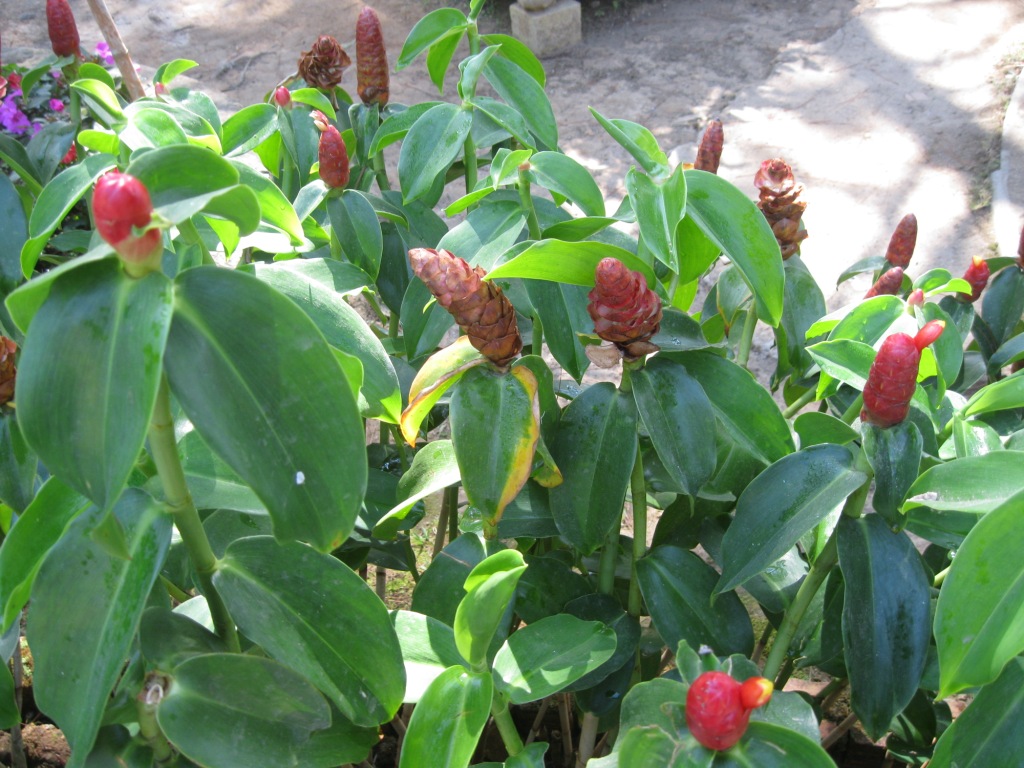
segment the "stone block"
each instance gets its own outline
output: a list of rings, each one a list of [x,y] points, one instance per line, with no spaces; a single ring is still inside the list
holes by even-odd
[[[582,38],[581,7],[578,0],[559,0],[543,10],[527,10],[519,1],[510,6],[512,34],[526,45],[539,57],[549,56],[563,51],[581,42]]]

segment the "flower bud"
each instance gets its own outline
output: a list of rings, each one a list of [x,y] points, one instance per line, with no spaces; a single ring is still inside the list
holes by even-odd
[[[791,167],[781,157],[764,161],[755,175],[754,185],[759,191],[758,207],[762,212],[772,229],[780,248],[783,260],[787,259],[799,251],[800,244],[808,235],[806,230],[800,228],[801,219],[807,203],[800,199],[804,185],[796,183]]]
[[[613,343],[628,357],[635,358],[657,351],[658,347],[649,341],[658,331],[662,317],[661,301],[655,292],[649,289],[643,275],[639,272],[631,271],[618,259],[606,258],[600,261],[595,272],[595,288],[589,292],[588,312],[595,324],[595,331],[600,338]]]
[[[925,299],[923,289],[914,289],[907,299],[907,303],[908,307],[918,307],[923,306]]]
[[[729,749],[737,743],[746,731],[752,709],[765,705],[770,699],[773,688],[772,682],[764,678],[751,678],[742,684],[723,671],[709,671],[702,674],[693,682],[687,693],[685,715],[687,727],[700,744],[709,749],[722,751]]]
[[[340,83],[344,71],[351,63],[351,59],[335,38],[328,35],[320,35],[310,50],[302,53],[298,63],[298,72],[308,85],[325,90],[331,90]]]
[[[367,6],[362,9],[357,20],[356,31],[357,88],[360,99],[367,105],[376,103],[383,107],[389,102],[389,70],[387,56],[379,17],[373,8]]]
[[[79,34],[73,13],[67,0],[46,0],[46,13],[49,36],[53,52],[58,56],[75,56],[81,58]]]
[[[280,86],[275,89],[273,96],[274,101],[279,107],[287,109],[291,107],[292,105],[291,93],[287,87],[283,86]]]
[[[930,321],[914,337],[901,333],[892,334],[884,340],[872,364],[863,393],[864,406],[861,415],[861,420],[885,428],[901,423],[909,415],[910,402],[915,391],[921,351],[941,335],[945,326],[944,321]]]
[[[724,145],[724,135],[723,126],[720,120],[715,119],[710,121],[706,128],[701,140],[694,165],[695,169],[717,174]]]
[[[17,344],[12,340],[4,336],[0,336],[0,407],[14,399],[16,374],[15,355],[17,351]]]
[[[323,113],[315,110],[312,114],[314,124],[321,133],[318,148],[319,172],[321,180],[330,188],[344,188],[348,182],[350,176],[349,159],[344,141],[336,127],[330,123]]]
[[[110,244],[124,261],[136,264],[142,264],[159,258],[163,251],[161,230],[157,228],[144,229],[151,224],[153,208],[149,194],[142,182],[130,175],[114,170],[103,175],[96,181],[92,201],[96,230],[105,241]]]
[[[905,270],[909,264],[915,249],[918,230],[917,220],[915,214],[907,214],[900,221],[891,237],[886,254],[886,259],[891,265]]]
[[[901,289],[904,271],[901,267],[897,266],[884,272],[865,294],[863,298],[865,299],[880,295],[897,295]]]
[[[957,299],[963,302],[967,302],[972,303],[978,300],[988,283],[990,276],[990,268],[986,260],[977,255],[973,257],[972,262],[963,275],[963,279],[969,283],[971,287],[971,294],[961,293],[957,293]]]

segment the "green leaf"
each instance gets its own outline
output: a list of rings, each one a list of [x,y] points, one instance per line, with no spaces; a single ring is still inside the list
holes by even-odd
[[[998,411],[1024,407],[1024,372],[1019,372],[1004,379],[988,384],[972,396],[963,409],[964,416],[969,416]]]
[[[519,580],[516,597],[516,613],[529,625],[544,618],[561,613],[568,603],[578,597],[593,594],[588,581],[568,564],[555,556],[536,555],[529,558],[527,569]],[[576,616],[590,620],[602,620],[592,616],[588,617]]]
[[[37,456],[27,444],[20,430],[14,409],[0,409],[0,501],[20,515],[32,501],[34,495],[39,461]]]
[[[960,546],[940,592],[935,617],[935,633],[939,658],[941,695],[945,696],[973,686],[988,684],[997,678],[1009,660],[1024,650],[1024,610],[1021,595],[1024,584],[1024,564],[1020,555],[1024,531],[1019,523],[1024,509],[1024,492],[1018,492],[979,520]]]
[[[909,490],[907,500],[901,509],[906,513],[918,507],[927,507],[933,510],[968,512],[979,516],[989,512],[1001,505],[1009,498],[1024,489],[1024,475],[1020,471],[1024,457],[1024,453],[1016,451],[1000,451],[974,457],[968,457],[944,464],[933,466],[920,475]]]
[[[339,560],[294,542],[281,544],[269,537],[249,537],[233,542],[219,562],[214,581],[239,629],[263,648],[272,657],[303,675],[329,697],[345,716],[357,725],[372,726],[391,720],[402,701],[405,682],[401,651],[385,606],[362,579]]]
[[[765,569],[785,554],[805,534],[821,521],[868,479],[864,473],[856,469],[853,455],[847,447],[826,444],[809,447],[781,459],[770,466],[750,483],[737,500],[735,518],[723,538],[723,573],[715,593],[733,589]]]
[[[34,196],[38,197],[44,186],[45,180],[26,150],[25,146],[12,136],[5,132],[0,134],[0,156],[22,180]]]
[[[626,175],[626,185],[644,244],[660,262],[676,273],[680,272],[680,256],[675,235],[677,226],[687,208],[687,185],[682,169],[678,168],[664,181],[656,182],[649,176],[633,168]]]
[[[591,107],[590,112],[615,141],[628,151],[647,173],[656,176],[667,175],[670,170],[667,157],[661,150],[654,135],[645,127],[627,120],[606,118]]]
[[[710,401],[698,382],[689,375],[684,367],[667,359],[655,357],[642,368],[631,372],[630,377],[636,404],[645,428],[667,473],[685,494],[695,497],[701,487],[714,473],[717,461],[715,442],[707,438],[715,432],[715,415]]]
[[[176,282],[176,305],[165,362],[172,389],[187,415],[212,449],[249,484],[265,504],[273,520],[275,537],[309,542],[322,551],[331,551],[350,534],[361,505],[367,470],[363,431],[355,397],[344,378],[338,361],[311,320],[293,303],[252,276],[212,267],[198,267],[180,274]],[[259,323],[259,319],[273,315],[274,323]]]
[[[266,507],[247,484],[211,450],[196,430],[189,430],[178,443],[178,450],[190,492],[198,509],[224,509],[266,516]],[[163,486],[158,477],[147,483],[147,489],[159,497],[163,492]]]
[[[923,439],[916,425],[908,420],[888,428],[882,428],[866,423],[862,424],[864,453],[874,472],[875,486],[871,504],[886,520],[893,527],[903,527],[899,510],[908,491],[918,477],[923,447]]]
[[[752,651],[754,643],[753,630],[746,608],[735,593],[724,594],[711,601],[718,578],[717,572],[691,552],[675,546],[657,546],[636,563],[637,578],[646,605],[657,630],[669,647],[676,647],[682,640],[695,648],[707,644],[718,657],[737,653],[747,655]]]
[[[453,394],[450,407],[450,417],[452,439],[464,489],[471,504],[480,510],[490,525],[497,525],[505,508],[519,492],[530,475],[540,430],[537,380],[529,369],[521,367],[499,374],[486,367],[476,367],[463,376]]]
[[[446,249],[474,265],[490,270],[495,260],[515,245],[526,225],[526,217],[518,200],[500,199],[504,193],[498,193],[469,214],[465,220],[445,234],[437,244],[438,248]]]
[[[307,742],[298,752],[298,765],[304,768],[336,768],[339,764],[350,763],[355,764],[368,758],[371,751],[380,741],[380,728],[359,726],[350,721],[331,704],[331,724],[329,728],[314,731]]]
[[[403,744],[399,768],[422,768],[426,766],[444,766],[448,768],[464,768],[469,765],[484,727],[490,715],[493,686],[490,671],[473,673],[460,666],[453,666],[440,675],[431,683],[413,712]]]
[[[452,628],[438,620],[412,611],[398,610],[391,612],[391,620],[401,646],[401,654],[406,668],[406,687],[404,699],[405,703],[417,703],[430,684],[448,667],[465,664],[456,646]]]
[[[72,748],[71,768],[83,766],[100,726],[107,701],[121,673],[148,596],[158,575],[170,541],[170,519],[145,493],[130,488],[113,509],[119,524],[124,526],[129,559],[113,556],[91,537],[90,530],[99,522],[101,511],[79,517],[43,560],[32,588],[33,608],[28,620],[27,635],[35,661],[33,687],[38,705],[58,724]]]
[[[487,275],[488,280],[506,279],[516,277],[537,279],[593,287],[595,280],[594,274],[598,263],[605,257],[613,257],[623,262],[629,269],[642,272],[650,288],[658,282],[651,267],[635,255],[616,246],[598,242],[566,242],[558,240],[543,240],[534,243],[510,260],[493,268]]]
[[[694,351],[681,353],[671,352],[661,353],[666,357],[682,364],[690,376],[697,380],[710,400],[719,421],[729,436],[750,453],[768,465],[795,450],[789,427],[771,396],[747,370],[720,356],[709,352]]]
[[[538,149],[556,150],[558,143],[558,129],[550,102],[543,88],[531,75],[510,59],[495,56],[485,66],[485,77],[500,97],[523,116],[530,131],[537,139],[540,145]]]
[[[109,259],[81,265],[55,281],[48,297],[31,323],[21,354],[18,375],[18,418],[25,438],[52,473],[103,508],[109,508],[122,491],[142,449],[160,380],[162,355],[170,324],[172,299],[171,284],[162,274],[154,273],[138,280],[126,276],[117,260]]]
[[[223,125],[222,147],[224,156],[229,157],[241,155],[254,148],[278,130],[277,108],[271,104],[260,103],[246,106],[226,119]]]
[[[577,161],[559,152],[546,151],[534,154],[529,160],[531,168],[530,174],[534,182],[571,200],[588,216],[605,217],[605,204],[602,192],[589,172]]]
[[[1018,268],[1011,267],[997,272],[992,278],[984,293],[982,304],[981,315],[995,339],[995,347],[1001,346],[1012,336],[1024,312],[1024,273]]]
[[[344,255],[347,260],[359,267],[372,278],[376,278],[379,271],[383,248],[383,237],[376,211],[364,194],[356,190],[345,190],[340,197],[333,197],[328,200],[327,209],[334,233],[340,244]]]
[[[272,264],[260,263],[254,265],[254,274],[300,306],[313,321],[330,345],[359,359],[363,366],[364,378],[361,396],[364,400],[366,415],[397,423],[400,417],[401,401],[398,378],[391,360],[381,342],[358,313],[345,300],[345,296],[371,282],[365,273],[351,265],[329,259],[293,259]]]
[[[153,78],[153,83],[160,83],[166,86],[170,84],[175,78],[198,65],[198,63],[194,61],[186,59],[175,59],[159,66],[156,71]]]
[[[852,707],[871,739],[881,738],[888,730],[891,720],[904,709],[917,691],[927,658],[931,635],[930,616],[930,598],[931,584],[922,559],[910,538],[903,532],[894,533],[879,515],[869,515],[856,519],[844,515],[839,522],[838,542],[839,560],[846,587],[842,622],[846,665],[850,678]]]
[[[398,496],[402,500],[377,522],[373,532],[374,536],[380,538],[393,538],[400,529],[405,518],[417,502],[460,481],[460,473],[452,443],[448,440],[436,440],[428,443],[415,454],[412,464],[399,481]]]
[[[589,592],[567,602],[564,606],[564,613],[586,621],[598,621],[611,628],[615,634],[616,644],[614,653],[606,662],[569,685],[567,691],[584,691],[599,685],[627,665],[631,666],[636,657],[642,630],[638,619],[627,614],[621,607],[617,599],[607,594]],[[520,602],[517,598],[516,611],[520,614]],[[530,574],[529,567],[523,579],[528,578]],[[531,563],[531,567],[538,561],[534,559]]]
[[[162,607],[150,607],[143,613],[139,629],[139,646],[144,658],[158,670],[172,671],[180,664],[190,658],[210,653],[221,653],[227,651],[225,644],[217,635],[188,616]]]
[[[128,124],[118,135],[120,140],[125,146],[134,151],[143,148],[152,148],[177,144],[188,144],[188,137],[181,126],[170,113],[160,109],[145,108],[145,102],[136,102],[127,109]]]
[[[423,197],[432,190],[438,177],[442,175],[460,154],[472,124],[472,113],[453,104],[441,103],[430,109],[412,125],[402,144],[399,159],[398,168],[404,202],[408,203]]]
[[[713,241],[742,272],[755,297],[758,318],[770,326],[778,326],[782,316],[785,277],[783,263],[777,242],[763,214],[744,193],[717,175],[697,170],[684,171],[686,183],[686,212],[709,239]]]
[[[576,381],[580,381],[590,362],[577,334],[591,322],[586,309],[588,300],[585,290],[578,286],[545,280],[528,280],[525,284],[528,295],[540,319],[544,334],[544,339],[553,357]]]
[[[250,215],[229,215],[224,217],[243,225],[243,235],[252,232],[256,227],[255,223],[247,225],[254,220],[268,224],[288,235],[290,245],[297,246],[305,242],[302,224],[292,204],[277,185],[269,179],[241,161],[231,161],[239,174],[239,183],[255,193],[256,205]],[[207,213],[220,213],[208,208]],[[246,204],[253,205],[248,200]]]
[[[522,554],[516,550],[505,549],[488,556],[471,570],[465,582],[466,595],[461,600],[455,614],[453,625],[456,646],[473,670],[486,669],[488,650],[514,598],[518,581],[526,567]]]
[[[526,44],[511,36],[502,34],[487,34],[481,36],[481,40],[488,45],[500,45],[499,55],[515,63],[532,77],[543,87],[546,83],[546,75],[542,64]]]
[[[112,127],[116,124],[124,121],[124,115],[119,97],[115,91],[106,83],[99,80],[80,78],[70,83],[70,88],[80,94],[85,104],[95,116],[97,120],[108,127]]]
[[[330,726],[330,710],[326,701],[309,683],[292,670],[273,660],[254,656],[234,654],[207,654],[185,661],[175,671],[172,684],[157,708],[157,718],[161,729],[170,742],[188,758],[210,768],[236,768],[239,764],[257,768],[269,768],[297,764],[298,754],[313,732]]]
[[[464,589],[452,585],[462,585],[474,567],[486,557],[483,541],[478,533],[465,533],[449,543],[421,575],[414,589],[411,607],[413,611],[429,616],[449,626],[454,624],[457,609],[465,593]]]
[[[848,444],[857,439],[858,433],[851,427],[841,420],[830,414],[814,411],[801,413],[794,421],[794,431],[799,435],[801,447],[807,447],[818,444],[831,443],[842,445]]]
[[[28,602],[30,591],[43,560],[52,547],[58,542],[69,523],[91,505],[89,501],[54,477],[50,477],[39,490],[35,498],[19,517],[0,547],[0,595],[3,599],[2,630],[10,627]]]
[[[9,176],[3,173],[0,177],[0,296],[5,296],[21,282],[23,278],[20,260],[20,253],[28,235],[26,213],[16,189]]]
[[[452,8],[441,8],[427,14],[417,22],[409,33],[396,63],[396,69],[400,70],[408,66],[421,53],[447,37],[454,35],[461,35],[468,24],[466,16],[459,10]]]
[[[564,410],[554,441],[550,445],[551,453],[563,474],[564,482],[550,490],[551,505],[559,531],[575,547],[585,555],[591,553],[605,542],[608,534],[619,521],[636,451],[637,413],[631,397],[620,393],[609,382],[591,385]]]
[[[797,766],[801,768],[834,768],[834,761],[818,742],[788,727],[772,723],[752,721],[748,727],[744,742],[746,757],[750,765],[755,765],[759,768],[791,768]],[[729,768],[733,767],[726,763]]]
[[[1010,662],[997,680],[980,691],[971,703],[941,736],[935,746],[933,756],[928,765],[932,768],[986,768],[997,765],[1016,765],[1024,763],[1024,743],[1019,734],[1019,724],[1024,714],[1024,660],[1015,659]]]
[[[450,345],[439,351],[426,360],[411,384],[408,396],[408,405],[402,414],[400,423],[403,436],[410,445],[415,445],[421,423],[447,390],[457,382],[469,369],[487,362],[486,358],[473,347],[466,336],[462,336]]]
[[[609,659],[616,649],[616,635],[612,629],[596,621],[584,621],[568,614],[557,614],[532,623],[512,634],[495,656],[492,667],[496,687],[508,696],[511,704],[522,704],[541,699],[562,690]]]

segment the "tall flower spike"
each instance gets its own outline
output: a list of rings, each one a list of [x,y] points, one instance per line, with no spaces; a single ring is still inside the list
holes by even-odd
[[[373,8],[365,6],[357,19],[356,33],[357,90],[360,98],[365,105],[375,103],[383,107],[389,102],[389,72],[388,61],[379,17]]]
[[[299,74],[310,86],[330,91],[341,82],[344,69],[351,65],[351,59],[335,38],[328,35],[320,35],[310,50],[302,53],[298,63]]]
[[[75,56],[81,59],[80,44],[80,37],[73,13],[67,0],[46,0],[46,12],[48,31],[52,49],[57,56]]]
[[[896,266],[883,273],[866,293],[863,298],[865,299],[880,295],[897,295],[901,287],[904,274],[903,268]]]
[[[517,356],[523,347],[517,325],[515,309],[496,284],[482,279],[486,274],[480,267],[472,268],[466,261],[443,249],[416,248],[409,251],[409,259],[414,272],[436,298],[440,305],[450,312],[459,326],[466,332],[472,346],[499,366],[505,366]]]
[[[885,258],[891,265],[905,270],[909,264],[915,250],[918,231],[918,224],[915,214],[907,214],[901,220],[894,231],[888,246]]]
[[[800,228],[800,221],[808,203],[799,199],[804,189],[803,184],[797,184],[791,168],[781,157],[764,161],[755,175],[754,185],[759,191],[759,200],[756,204],[767,220],[780,247],[783,259],[787,259],[799,252],[800,244],[809,234]]]
[[[724,145],[724,135],[723,126],[720,120],[715,119],[710,121],[701,139],[694,165],[695,169],[717,174]]]
[[[595,273],[595,287],[588,293],[589,303],[587,309],[595,325],[595,331],[600,338],[613,343],[629,358],[638,358],[657,351],[659,347],[649,342],[659,329],[662,316],[661,302],[657,294],[648,288],[644,276],[639,272],[629,270],[620,260],[606,257],[598,263]]]
[[[17,344],[12,340],[4,336],[0,336],[0,407],[14,399],[16,376],[15,355],[17,351]]]
[[[861,413],[861,420],[885,428],[901,423],[909,414],[910,402],[914,394],[922,350],[936,340],[944,330],[945,321],[931,321],[921,328],[914,337],[901,333],[892,334],[884,340],[871,366],[863,394],[864,407]]]

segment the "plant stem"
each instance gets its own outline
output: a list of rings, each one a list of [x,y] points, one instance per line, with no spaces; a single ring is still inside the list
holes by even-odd
[[[186,601],[192,597],[189,594],[183,590],[164,576],[160,575],[160,579],[171,598],[181,603]]]
[[[524,749],[524,745],[509,711],[508,700],[503,694],[496,694],[492,702],[492,714],[500,735],[508,753],[509,757],[513,757]]]
[[[863,394],[859,394],[847,410],[842,415],[841,420],[848,425],[852,425],[853,421],[857,418],[863,406]]]
[[[609,533],[603,548],[599,563],[598,582],[598,588],[601,593],[611,595],[614,591],[615,572],[617,562],[621,517],[620,524],[613,527]]]
[[[789,419],[796,415],[807,405],[816,399],[816,388],[812,387],[786,408],[782,414],[784,418]]]
[[[372,162],[375,176],[379,189],[382,193],[391,190],[390,180],[387,177],[383,153],[382,151],[373,156]]]
[[[782,690],[790,678],[794,670],[795,664],[793,657],[787,657],[784,662],[781,669],[776,677],[774,681],[774,687],[779,690]]]
[[[751,659],[753,663],[758,664],[769,639],[774,630],[770,622],[768,622],[754,649]]]
[[[150,452],[163,486],[167,507],[184,542],[197,575],[202,593],[206,598],[216,632],[224,641],[230,651],[238,652],[240,648],[236,627],[222,599],[213,584],[212,577],[216,569],[217,561],[189,491],[175,441],[173,417],[170,406],[170,392],[167,376],[162,374],[148,435]]]
[[[442,492],[442,499],[439,512],[437,527],[432,549],[431,560],[435,559],[443,549],[446,535],[449,523],[449,518],[451,511],[447,489]]]
[[[543,356],[543,339],[544,335],[542,322],[538,314],[534,312],[532,318],[532,332],[531,353],[538,356]]]
[[[644,474],[642,453],[638,444],[630,481],[633,516],[633,531],[632,562],[628,601],[628,614],[639,619],[642,611],[642,597],[636,571],[638,561],[646,554],[647,522],[646,486]]]
[[[576,763],[576,768],[583,768],[587,763],[593,754],[595,744],[599,725],[599,720],[598,716],[591,712],[586,712],[582,722],[579,738],[579,748]]]
[[[139,728],[139,734],[153,752],[153,764],[158,768],[171,765],[177,757],[174,750],[163,733],[157,721],[156,714],[156,709],[166,692],[166,680],[161,681],[160,676],[150,676],[147,680],[143,692],[136,700],[136,706]]]
[[[557,694],[559,698],[558,704],[560,723],[562,732],[563,760],[563,765],[568,765],[571,759],[573,753],[572,732],[572,726],[570,718],[570,694]]]
[[[518,191],[522,208],[527,217],[529,237],[532,240],[540,240],[542,236],[541,230],[535,207],[533,201],[531,191],[531,183],[527,173],[529,169],[528,163],[524,163],[518,170]]]
[[[459,492],[457,484],[445,489],[445,501],[449,506],[448,533],[448,537],[451,542],[459,537],[459,523],[458,508]]]
[[[737,364],[745,368],[747,367],[752,347],[753,338],[757,322],[757,317],[755,309],[752,305],[748,310],[745,318],[741,336],[737,353]]]
[[[292,162],[290,155],[286,151],[282,155],[280,168],[281,188],[283,193],[289,200],[293,202],[297,193],[296,184],[296,169]]]
[[[528,745],[535,740],[541,726],[553,699],[549,696],[543,700],[526,739],[525,744]]]
[[[856,713],[850,713],[846,718],[837,725],[835,729],[826,736],[822,741],[822,748],[827,750],[837,742],[851,729],[858,719]]]
[[[830,710],[832,705],[848,686],[849,682],[847,678],[836,678],[831,681],[819,695],[821,701],[820,706],[821,712],[824,713]]]
[[[948,574],[951,566],[947,566],[947,567],[935,575],[933,582],[933,588],[940,588]]]

